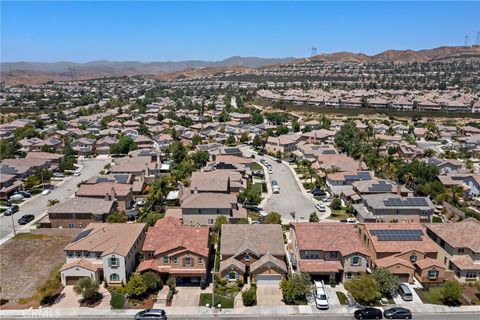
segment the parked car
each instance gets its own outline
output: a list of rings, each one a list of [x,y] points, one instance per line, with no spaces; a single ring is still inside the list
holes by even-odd
[[[328,297],[325,291],[323,281],[315,281],[315,292],[314,290],[315,301],[316,307],[319,309],[327,309],[329,308]]]
[[[18,218],[18,224],[22,225],[26,225],[27,224],[33,220],[34,220],[35,216],[32,214],[25,214],[27,215],[23,215],[19,220]]]
[[[81,174],[81,172],[79,171],[75,171],[73,175],[76,176],[80,176]]]
[[[354,311],[354,318],[357,319],[383,319],[382,311],[380,309],[369,307],[367,307],[362,309]]]
[[[262,170],[256,170],[253,172],[253,176],[260,177],[264,177],[264,174]]]
[[[316,209],[320,212],[326,212],[326,207],[325,205],[321,203],[317,203],[315,206]]]
[[[314,196],[325,196],[326,194],[327,193],[323,190],[319,188],[316,188],[311,190],[311,194]]]
[[[274,160],[278,163],[282,163],[282,159],[281,158],[277,158]]]
[[[18,193],[17,193],[13,195],[8,199],[13,200],[23,200],[24,198],[24,196]]]
[[[41,194],[42,195],[47,195],[51,193],[51,190],[50,189],[46,189],[42,191]]]
[[[16,193],[16,194],[20,194],[25,198],[30,198],[31,196],[31,194],[25,191],[19,191],[17,192]]]
[[[165,311],[162,309],[146,309],[142,311],[141,311],[136,314],[134,319],[136,320],[151,319],[155,319],[166,320],[167,318]]]
[[[408,285],[404,284],[400,284],[398,289],[397,291],[404,301],[412,301],[413,299],[413,295]]]
[[[402,307],[394,307],[392,308],[386,309],[383,314],[385,318],[390,319],[412,319],[412,314],[410,310]]]
[[[53,172],[53,177],[60,178],[64,178],[65,176],[65,174],[60,172],[55,172],[54,174]]]
[[[291,264],[293,270],[296,270],[297,268],[297,262],[295,256],[294,257],[292,253],[290,256],[290,260]]]
[[[324,199],[324,202],[332,202],[333,201],[333,197],[327,195]]]
[[[350,224],[358,224],[358,220],[354,218],[347,218],[345,221],[345,223]]]
[[[15,204],[7,208],[5,212],[4,213],[5,216],[9,216],[19,211],[19,209],[20,209],[18,205]]]
[[[290,164],[292,164],[296,163],[296,159],[294,158],[290,158],[286,160],[288,161],[287,162]]]
[[[273,173],[273,169],[271,165],[269,165],[268,168],[268,172],[269,174]]]

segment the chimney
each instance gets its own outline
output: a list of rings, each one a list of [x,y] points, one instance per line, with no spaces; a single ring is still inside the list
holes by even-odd
[[[198,189],[196,185],[194,188],[194,194],[198,194]]]
[[[111,197],[109,193],[106,193],[105,196],[105,201],[111,201]]]
[[[401,195],[401,186],[399,183],[397,186],[397,194],[400,195]]]
[[[116,195],[114,187],[112,185],[111,191],[111,195],[112,199],[110,200],[115,200],[116,199]]]

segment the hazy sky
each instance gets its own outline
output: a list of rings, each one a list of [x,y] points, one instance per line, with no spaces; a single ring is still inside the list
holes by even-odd
[[[220,60],[234,55],[268,57],[302,57],[310,55],[312,45],[320,52],[350,51],[372,54],[388,49],[421,49],[447,45],[463,45],[465,35],[469,36],[471,44],[475,43],[480,26],[480,2],[260,2],[37,2],[6,2],[1,0],[1,61],[75,61],[82,62],[101,59],[155,61],[198,59],[207,60]]]

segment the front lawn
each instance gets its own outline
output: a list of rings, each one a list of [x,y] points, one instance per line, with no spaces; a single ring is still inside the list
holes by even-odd
[[[257,221],[259,220],[260,216],[259,212],[258,212],[254,210],[247,209],[247,217],[251,218],[252,221]]]
[[[230,309],[234,308],[234,299],[229,298],[217,295],[215,295],[214,298],[214,303],[217,307],[219,303],[223,309]],[[201,293],[200,295],[200,299],[199,306],[205,306],[208,304],[211,308],[212,300],[212,294],[210,293]]]
[[[435,223],[443,223],[443,222],[442,218],[437,216],[433,216],[432,218],[432,222]]]
[[[345,209],[340,209],[342,210],[332,210],[332,212],[328,219],[337,220],[344,220],[348,218],[353,218],[354,216],[348,213],[347,213]]]
[[[343,292],[337,291],[336,294],[338,298],[341,305],[348,305],[348,301],[349,302],[347,297]]]
[[[415,289],[421,300],[425,303],[432,304],[443,305],[443,288],[441,287],[433,287],[425,290],[417,289]]]
[[[260,196],[262,193],[262,184],[260,183],[254,183],[252,186],[252,187]]]
[[[263,168],[260,164],[256,162],[252,162],[252,172],[258,170],[259,170],[263,172],[264,172]]]

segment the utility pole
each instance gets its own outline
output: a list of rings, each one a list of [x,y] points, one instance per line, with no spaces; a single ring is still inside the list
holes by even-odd
[[[13,212],[11,215],[11,216],[13,231],[14,236],[16,236],[16,232],[14,220],[13,216]]]

